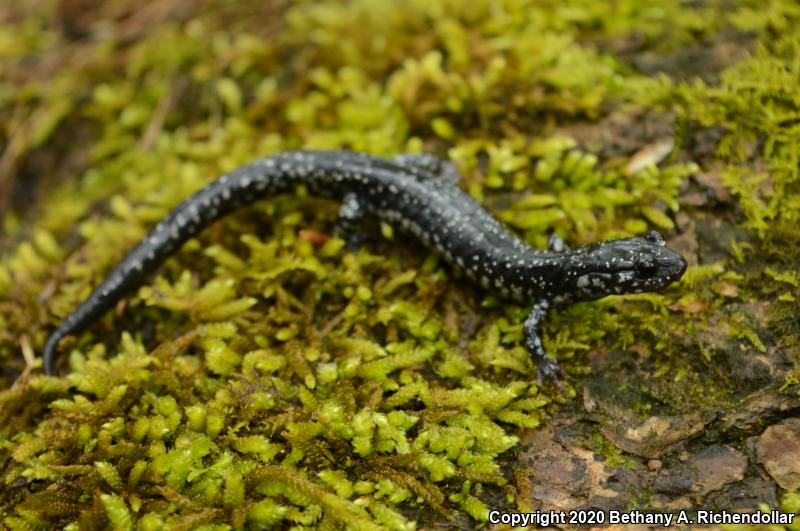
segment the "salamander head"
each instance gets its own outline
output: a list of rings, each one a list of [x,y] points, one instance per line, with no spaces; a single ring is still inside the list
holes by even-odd
[[[632,238],[613,240],[587,245],[569,252],[561,273],[561,280],[572,300],[592,300],[608,295],[646,292],[658,290],[665,287],[681,278],[687,267],[687,262],[680,254],[666,247],[666,243],[662,235],[655,231],[651,231],[643,238]]]

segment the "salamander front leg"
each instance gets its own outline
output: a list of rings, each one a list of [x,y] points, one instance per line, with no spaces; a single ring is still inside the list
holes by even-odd
[[[362,201],[356,193],[351,192],[344,195],[341,204],[336,224],[334,228],[334,234],[346,240],[348,249],[355,250],[359,248],[363,242],[365,236],[363,232],[359,230],[359,225],[365,213],[365,208]]]
[[[560,368],[555,360],[547,356],[541,341],[539,334],[541,325],[546,316],[550,307],[550,301],[543,299],[535,303],[531,312],[524,323],[523,332],[524,342],[530,356],[537,368],[537,380],[540,385],[545,378],[551,380],[560,390],[561,386],[558,377],[563,375],[563,369]]]

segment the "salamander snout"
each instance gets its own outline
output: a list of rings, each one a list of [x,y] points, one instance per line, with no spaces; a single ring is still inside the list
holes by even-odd
[[[661,266],[665,271],[665,275],[669,280],[670,282],[674,282],[680,279],[686,271],[688,265],[686,259],[678,253],[666,248],[664,250],[668,252],[666,257],[661,260]]]
[[[644,254],[634,258],[633,267],[635,273],[637,277],[643,280],[658,278],[662,278],[666,284],[679,280],[687,269],[687,262],[681,255],[669,249],[665,248],[656,255],[652,254]]]

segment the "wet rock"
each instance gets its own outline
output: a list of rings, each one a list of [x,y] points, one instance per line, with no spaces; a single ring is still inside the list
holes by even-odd
[[[700,414],[693,414],[670,416],[651,416],[642,421],[635,418],[634,412],[621,410],[614,421],[612,416],[604,420],[608,425],[602,429],[602,433],[617,446],[625,451],[644,458],[653,459],[660,457],[663,453],[673,446],[681,443],[702,431],[708,421],[706,417]]]
[[[745,455],[729,446],[712,446],[690,457],[687,461],[660,473],[654,483],[654,492],[670,495],[692,494],[701,497],[726,485],[743,479],[748,460]]]
[[[775,484],[767,478],[752,477],[740,482],[732,483],[717,491],[711,493],[703,500],[703,504],[712,507],[720,507],[732,510],[751,511],[760,504],[764,503],[772,507],[778,507],[778,500],[776,494]]]
[[[758,460],[764,467],[771,477],[783,488],[789,491],[797,490],[800,486],[800,418],[790,418],[778,424],[768,427],[760,437],[756,446]]]
[[[734,410],[727,413],[720,420],[720,426],[723,431],[740,435],[758,433],[764,425],[777,421],[786,416],[787,411],[800,406],[800,401],[796,398],[782,394],[776,394],[773,389],[763,389],[752,394]]]
[[[555,441],[553,429],[545,429],[536,431],[529,440],[532,444],[531,450],[524,453],[519,459],[531,472],[531,494],[533,498],[544,505],[545,509],[556,508],[575,507],[584,503],[580,493],[588,490],[590,483],[589,472],[586,461],[568,450],[565,446]]]
[[[589,434],[571,426],[556,428],[547,428],[528,433],[523,442],[531,444],[530,450],[520,456],[529,486],[527,494],[532,505],[547,510],[570,510],[578,508],[607,509],[621,510],[629,505],[633,496],[644,491],[649,483],[644,477],[648,475],[645,464],[632,459],[624,466],[611,466],[599,455],[586,447],[595,443]]]

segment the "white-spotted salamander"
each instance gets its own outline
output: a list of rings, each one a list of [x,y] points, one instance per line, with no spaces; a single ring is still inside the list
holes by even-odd
[[[57,344],[65,336],[80,332],[112,307],[129,291],[140,286],[146,277],[187,240],[208,225],[241,206],[272,195],[294,191],[301,184],[312,194],[342,200],[337,229],[350,236],[366,211],[413,234],[482,287],[502,297],[533,306],[524,324],[524,343],[538,369],[538,378],[547,377],[557,382],[558,365],[546,355],[539,336],[539,328],[551,306],[585,300],[592,300],[611,294],[636,293],[661,289],[680,278],[688,265],[681,255],[665,247],[663,236],[653,230],[644,237],[613,240],[568,249],[558,236],[551,237],[548,251],[534,250],[513,235],[478,203],[455,184],[458,176],[453,167],[430,155],[400,155],[390,160],[349,151],[298,151],[279,154],[253,162],[224,175],[175,207],[114,269],[77,309],[65,318],[48,339],[43,354],[45,373],[54,375]]]

